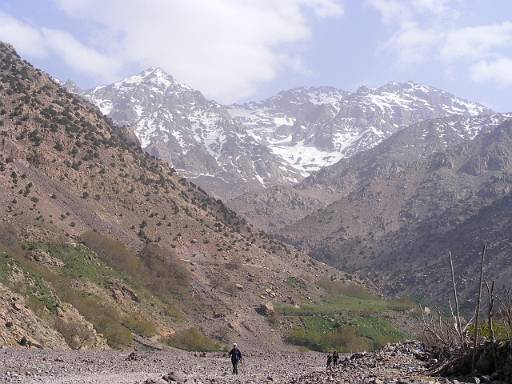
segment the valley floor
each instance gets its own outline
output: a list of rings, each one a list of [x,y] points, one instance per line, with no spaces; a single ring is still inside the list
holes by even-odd
[[[31,383],[64,384],[78,383],[91,384],[137,384],[194,383],[334,383],[445,383],[444,379],[440,381],[422,375],[425,364],[415,358],[416,352],[413,346],[404,352],[403,347],[387,347],[379,352],[342,357],[342,363],[335,369],[325,372],[325,355],[317,353],[295,353],[281,352],[248,354],[240,368],[240,376],[232,376],[230,360],[223,353],[209,353],[204,355],[177,351],[137,352],[130,356],[128,352],[109,351],[97,352],[65,352],[42,350],[0,350],[0,383]]]
[[[283,382],[302,373],[318,370],[322,368],[324,363],[324,356],[316,353],[288,353],[276,352],[276,356],[268,354],[252,354],[244,357],[238,377],[231,376],[232,365],[229,358],[224,353],[209,353],[202,357],[200,353],[189,353],[177,351],[135,352],[136,359],[129,360],[129,352],[108,351],[100,352],[66,352],[27,350],[0,350],[0,383],[9,382],[61,384],[81,383],[88,384],[128,384],[143,383],[148,379],[154,379],[156,383],[166,383],[161,378],[172,371],[180,382],[188,378],[187,383],[193,383],[195,378],[198,382],[235,383],[260,383],[269,381],[269,377],[278,382]]]

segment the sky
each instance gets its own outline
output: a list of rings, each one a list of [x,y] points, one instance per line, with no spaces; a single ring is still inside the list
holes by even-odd
[[[347,90],[354,90],[363,85],[377,87],[391,81],[415,81],[446,90],[462,97],[480,102],[499,112],[512,112],[512,0],[0,0],[0,40],[11,43],[24,58],[61,80],[71,79],[84,89],[116,81],[153,66],[159,66],[179,81],[203,92],[207,97],[226,103],[260,99],[292,87],[328,85]]]

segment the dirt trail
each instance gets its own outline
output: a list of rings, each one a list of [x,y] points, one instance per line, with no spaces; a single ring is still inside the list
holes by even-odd
[[[101,352],[67,352],[28,350],[0,350],[0,383],[30,383],[63,384],[79,383],[90,384],[128,384],[143,383],[149,379],[153,379],[155,383],[164,384],[163,376],[173,371],[180,382],[195,383],[250,383],[285,382],[308,372],[323,369],[324,356],[316,353],[288,353],[278,352],[274,355],[263,353],[246,354],[238,376],[231,375],[231,364],[229,359],[222,353],[208,354],[204,357],[198,354],[175,351],[135,352],[135,360],[127,360],[128,352],[105,351]]]
[[[338,366],[327,370],[325,366],[326,355],[312,352],[305,353],[274,351],[246,353],[238,376],[231,375],[231,360],[223,353],[189,353],[176,350],[132,353],[115,351],[89,352],[83,351],[63,352],[44,350],[0,350],[0,383],[87,384],[221,384],[241,383],[246,384],[280,383],[285,384],[320,384],[327,383],[362,384],[438,384],[460,383],[460,381],[429,377],[424,372],[436,362],[419,342],[405,342],[400,344],[388,345],[379,351],[371,353],[359,353],[341,356],[341,360]],[[479,377],[480,382],[504,383],[500,381],[486,381],[484,377]]]

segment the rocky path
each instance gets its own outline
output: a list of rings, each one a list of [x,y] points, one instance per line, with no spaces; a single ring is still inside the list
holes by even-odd
[[[277,352],[275,356],[267,353],[255,353],[246,355],[238,376],[231,376],[231,362],[224,354],[214,353],[205,355],[175,351],[147,352],[137,352],[130,356],[127,352],[106,351],[102,352],[63,352],[32,350],[0,350],[0,383],[30,383],[63,384],[79,383],[90,384],[120,384],[151,383],[166,384],[162,377],[167,376],[167,381],[172,383],[171,376],[179,382],[196,383],[252,383],[285,382],[303,373],[323,369],[324,356],[316,353],[287,353]]]
[[[229,359],[222,353],[199,354],[176,351],[138,352],[133,353],[114,351],[90,352],[65,352],[34,350],[18,350],[0,349],[0,383],[89,384],[158,384],[173,383],[222,384],[233,383],[256,384],[268,383],[305,384],[341,383],[350,384],[437,384],[460,383],[455,380],[427,377],[424,372],[432,361],[428,353],[424,352],[420,344],[415,341],[396,345],[390,345],[377,352],[371,353],[361,353],[343,356],[338,366],[326,371],[325,364],[325,355],[316,353],[292,353],[286,352],[264,353],[249,353],[245,357],[238,376],[231,375],[231,365]]]

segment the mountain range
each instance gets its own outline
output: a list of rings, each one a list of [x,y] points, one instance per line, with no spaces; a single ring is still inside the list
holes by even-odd
[[[377,300],[367,289],[398,296],[409,295],[420,301],[444,302],[450,290],[446,257],[452,250],[464,309],[471,308],[480,248],[487,242],[489,261],[485,267],[485,276],[504,286],[512,277],[510,260],[512,219],[512,114],[500,114],[437,89],[411,82],[389,83],[375,90],[363,87],[352,93],[329,87],[295,88],[258,102],[222,106],[154,67],[117,83],[82,92],[72,82],[62,84],[20,58],[11,46],[0,44],[0,181],[5,187],[0,190],[0,317],[5,325],[0,332],[6,346],[25,344],[59,348],[97,348],[163,345],[178,335],[212,349],[216,342],[240,340],[250,345],[280,345],[290,329],[305,331],[300,307],[319,309],[335,297],[345,300]],[[291,315],[275,319],[272,303]],[[339,320],[350,325],[350,313],[339,312]],[[393,308],[393,302],[377,302],[385,308]],[[357,336],[368,343],[370,339],[362,333]]]
[[[456,158],[453,151],[493,135],[504,128],[511,115],[496,113],[480,104],[462,99],[442,90],[413,82],[400,83],[392,82],[377,88],[361,87],[353,92],[327,87],[304,87],[283,91],[265,100],[231,105],[222,105],[204,98],[201,93],[181,84],[157,67],[122,81],[79,93],[119,124],[131,127],[146,151],[169,162],[208,191],[226,201],[228,206],[256,226],[272,233],[279,239],[304,249],[315,257],[341,269],[363,274],[378,283],[390,294],[404,293],[440,301],[448,286],[439,281],[436,273],[445,261],[443,257],[450,248],[468,251],[467,244],[444,242],[437,238],[457,230],[475,218],[480,210],[500,202],[508,193],[508,167],[476,171],[479,153],[466,153],[464,159]],[[461,291],[469,298],[472,265],[461,265],[461,271],[465,284]],[[447,246],[446,250],[427,251],[431,241]],[[422,245],[411,254],[410,244]],[[507,236],[497,227],[490,232]],[[505,186],[498,187],[495,180],[504,180]],[[497,276],[510,276],[505,268]],[[508,160],[501,158],[495,162],[506,165]],[[413,265],[415,274],[404,272]]]
[[[283,91],[265,100],[231,105],[223,105],[206,98],[199,92],[179,82],[160,68],[151,68],[116,83],[81,92],[73,83],[67,83],[69,89],[80,94],[94,104],[117,124],[131,127],[145,151],[170,163],[174,167],[207,191],[226,201],[244,194],[282,185],[294,185],[312,173],[374,146],[394,133],[415,122],[447,116],[474,116],[491,113],[489,109],[477,103],[467,101],[435,88],[411,82],[403,83],[392,82],[375,89],[360,87],[354,93],[330,87],[304,87]]]

